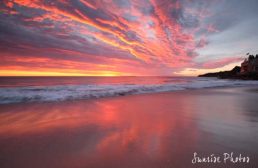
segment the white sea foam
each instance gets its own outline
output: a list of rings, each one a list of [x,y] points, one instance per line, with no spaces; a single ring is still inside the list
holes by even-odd
[[[175,91],[179,90],[207,88],[218,87],[243,86],[258,85],[258,81],[251,81],[229,80],[219,80],[211,78],[199,78],[190,82],[182,83],[177,83],[155,84],[151,85],[129,84],[120,84],[98,85],[69,85],[47,86],[34,86],[22,87],[4,88],[0,88],[0,104],[4,104],[24,102],[30,102],[53,101],[58,101],[71,100],[84,99],[99,98],[106,97],[121,96],[135,94],[162,92]]]

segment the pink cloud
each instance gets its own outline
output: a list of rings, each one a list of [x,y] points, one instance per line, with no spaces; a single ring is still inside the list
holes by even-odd
[[[243,61],[243,58],[238,56],[234,57],[231,57],[223,58],[215,60],[210,61],[202,64],[202,67],[208,69],[219,68],[225,66],[229,64],[234,63],[241,61]]]
[[[98,0],[81,0],[76,3],[74,1],[60,0],[51,2],[42,0],[13,0],[12,2],[4,1],[8,15],[13,11],[17,11],[18,8],[22,8],[16,15],[20,25],[17,26],[16,33],[21,29],[26,29],[28,34],[15,37],[11,45],[6,43],[6,48],[13,47],[13,50],[6,49],[1,52],[7,52],[11,55],[18,57],[20,56],[21,50],[30,56],[39,54],[41,56],[61,63],[51,64],[53,67],[60,68],[66,67],[65,65],[78,70],[93,69],[98,69],[101,64],[101,70],[114,70],[133,73],[154,74],[159,74],[169,73],[174,69],[189,67],[194,65],[194,59],[198,54],[198,49],[205,47],[208,43],[205,33],[199,41],[195,34],[200,29],[206,26],[208,31],[214,32],[215,28],[210,25],[199,25],[208,15],[204,7],[202,10],[186,7],[184,1],[168,1],[150,0],[142,1],[132,0],[124,4],[120,4],[113,1],[106,0],[102,1]],[[17,59],[12,60],[6,60],[5,65],[18,63],[22,66],[22,62]],[[24,66],[29,66],[25,58]],[[195,17],[196,21],[192,22],[191,17]],[[76,66],[77,61],[82,61],[82,63]],[[15,48],[16,45],[26,47]],[[47,64],[40,64],[47,68]],[[39,59],[35,58],[35,64]],[[214,65],[220,64],[215,61]],[[209,63],[203,66],[210,66]]]

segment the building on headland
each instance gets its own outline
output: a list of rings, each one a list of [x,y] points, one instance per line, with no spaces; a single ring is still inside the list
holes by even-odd
[[[248,59],[245,59],[244,62],[241,63],[241,72],[240,72],[241,74],[254,73],[258,73],[258,53],[256,56],[252,55],[249,55]]]

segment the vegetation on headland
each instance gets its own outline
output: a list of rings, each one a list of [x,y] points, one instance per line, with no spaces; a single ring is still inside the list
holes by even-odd
[[[234,79],[251,80],[258,80],[258,53],[255,57],[254,55],[249,55],[249,52],[248,54],[246,54],[250,56],[241,63],[241,67],[239,66],[234,67],[232,70],[226,71],[217,72],[204,74],[197,76],[200,77],[215,77],[223,79]]]

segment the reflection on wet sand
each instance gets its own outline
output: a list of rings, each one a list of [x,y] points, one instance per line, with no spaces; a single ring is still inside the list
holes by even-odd
[[[251,155],[251,159],[254,164],[258,162],[254,157],[258,154],[256,149],[258,145],[257,138],[258,124],[248,119],[249,111],[244,100],[248,99],[248,103],[257,101],[257,95],[253,93],[226,90],[214,89],[212,90],[168,93],[148,95],[140,95],[94,100],[34,104],[6,105],[1,105],[0,122],[0,141],[1,167],[72,167],[87,167],[91,168],[112,167],[126,167],[130,168],[145,167],[193,167],[191,160],[194,152],[205,154],[228,152],[240,152]],[[251,109],[258,109],[254,102]],[[215,165],[205,165],[211,167]],[[225,165],[229,167],[233,165]]]

